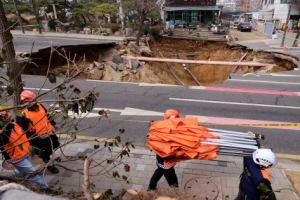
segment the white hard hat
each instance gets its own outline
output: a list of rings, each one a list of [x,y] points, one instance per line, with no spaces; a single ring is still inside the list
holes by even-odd
[[[277,160],[275,155],[272,151],[271,149],[259,149],[253,152],[253,161],[257,164],[267,168],[268,167],[270,167],[276,165]]]

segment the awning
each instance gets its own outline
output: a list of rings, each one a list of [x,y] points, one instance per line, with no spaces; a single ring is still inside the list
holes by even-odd
[[[182,11],[186,10],[197,11],[213,11],[213,10],[217,11],[219,10],[218,6],[177,6],[175,7],[165,7],[164,11]]]

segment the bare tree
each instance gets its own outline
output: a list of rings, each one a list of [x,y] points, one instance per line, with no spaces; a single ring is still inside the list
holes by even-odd
[[[31,0],[29,1],[30,5],[30,6],[32,10],[32,11],[34,14],[37,22],[39,33],[42,34],[41,27],[40,27],[39,8],[40,10],[39,5],[41,3],[45,3],[44,1],[40,0]]]
[[[0,67],[2,62],[3,63],[7,66],[8,74],[10,82],[11,82],[10,87],[5,88],[9,94],[13,94],[14,104],[15,106],[20,104],[19,96],[20,92],[22,89],[22,83],[19,66],[18,62],[16,58],[16,55],[13,42],[13,37],[8,26],[7,20],[5,14],[3,6],[2,1],[0,1],[0,36],[3,46],[3,47],[0,52]],[[2,65],[3,68],[3,64]]]
[[[86,176],[83,185],[86,198],[91,196],[91,190],[88,185],[88,176],[104,176],[121,181],[128,182],[128,178],[121,174],[120,170],[116,171],[115,167],[122,165],[125,173],[131,169],[124,161],[129,154],[130,148],[134,148],[131,140],[121,144],[121,135],[126,130],[120,129],[118,134],[113,130],[110,131],[110,136],[106,136],[107,140],[101,141],[96,140],[91,145],[94,150],[88,157],[71,157],[64,154],[64,146],[74,142],[78,134],[84,134],[85,130],[96,127],[102,118],[108,118],[107,123],[111,123],[110,114],[110,110],[100,110],[95,118],[91,121],[86,121],[86,117],[93,111],[95,103],[98,101],[99,96],[94,87],[83,93],[78,86],[73,83],[81,73],[87,72],[84,58],[76,59],[76,54],[71,58],[69,53],[64,51],[62,52],[52,46],[49,58],[49,62],[46,79],[38,88],[43,88],[46,81],[53,83],[53,87],[46,92],[42,92],[42,90],[36,91],[37,95],[34,101],[26,104],[7,107],[1,107],[0,111],[7,110],[15,110],[18,108],[29,107],[38,103],[47,103],[49,106],[48,110],[49,120],[55,119],[56,123],[59,128],[55,133],[59,136],[65,135],[62,140],[61,145],[56,149],[52,149],[53,152],[60,149],[61,155],[58,157],[53,156],[49,162],[66,170]],[[85,166],[81,169],[72,169],[67,166],[70,162],[87,159],[91,161],[96,154],[107,148],[111,153],[107,158],[100,162],[94,162]],[[66,59],[68,68],[63,78],[56,78],[56,74],[51,69],[51,61],[53,52]],[[11,95],[0,85],[0,105],[9,104],[11,100]],[[15,181],[22,181],[26,180],[30,177],[18,178],[8,176],[0,178]],[[4,75],[0,77],[5,85],[5,87],[10,87],[10,83]],[[31,146],[29,150],[34,154],[39,154],[40,150]],[[45,165],[36,173],[43,173],[47,165]],[[27,139],[30,140],[39,137],[35,135]],[[105,195],[112,193],[108,190]],[[116,146],[118,150],[112,151]],[[25,134],[29,130],[23,130]],[[91,174],[89,169],[93,169]],[[0,125],[3,125],[3,120]],[[4,63],[0,61],[0,64]]]
[[[147,14],[153,11],[159,11],[160,8],[164,1],[165,0],[138,0],[140,1],[132,0],[127,0],[127,2],[131,2],[132,8],[132,10],[134,10],[138,12],[139,18],[139,25],[136,43],[139,47],[139,40],[142,35],[143,31],[143,29],[142,31],[144,23]]]

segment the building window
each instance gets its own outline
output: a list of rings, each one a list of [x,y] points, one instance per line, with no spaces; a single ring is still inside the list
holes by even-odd
[[[286,0],[280,0],[280,3],[283,4],[287,4],[289,2]]]
[[[267,4],[267,0],[265,0],[265,6]]]
[[[271,4],[274,4],[274,0],[271,0]]]

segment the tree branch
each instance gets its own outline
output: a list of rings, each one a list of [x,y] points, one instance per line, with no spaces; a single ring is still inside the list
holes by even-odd
[[[84,192],[85,196],[87,199],[88,200],[93,200],[93,198],[90,191],[89,173],[89,167],[92,161],[91,159],[86,159],[84,165],[84,184],[82,185]]]

